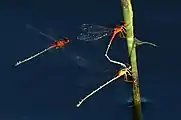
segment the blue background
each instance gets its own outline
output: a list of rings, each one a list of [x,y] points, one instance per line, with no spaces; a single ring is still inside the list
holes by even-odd
[[[76,108],[76,105],[81,98],[114,76],[119,66],[109,63],[104,56],[105,49],[108,42],[108,38],[90,43],[76,40],[76,36],[81,32],[80,25],[84,23],[92,23],[112,27],[117,24],[122,20],[122,12],[119,0],[93,0],[89,1],[81,0],[42,1],[44,0],[34,1],[8,0],[5,2],[1,1],[0,8],[1,50],[0,68],[1,72],[0,77],[0,120],[81,120],[100,120],[98,119],[110,120],[131,119],[132,114],[132,110],[126,106],[126,101],[131,97],[131,86],[123,82],[123,78],[116,81],[100,91],[85,102],[80,108]],[[162,119],[167,120],[180,118],[179,111],[181,106],[179,102],[181,100],[180,87],[180,58],[179,54],[180,42],[180,33],[181,21],[179,5],[176,1],[172,2],[154,0],[150,1],[139,0],[133,2],[134,14],[134,22],[135,36],[144,41],[152,42],[160,46],[156,48],[145,45],[138,47],[138,64],[141,92],[141,96],[151,100],[151,103],[147,103],[143,108],[144,118],[147,120],[158,120]],[[63,49],[49,51],[43,55],[16,68],[12,66],[18,61],[46,48],[52,41],[32,30],[25,27],[27,23],[58,39],[60,35],[72,38],[72,42]],[[125,62],[127,63],[126,42],[116,37],[111,50],[110,55],[113,59]]]

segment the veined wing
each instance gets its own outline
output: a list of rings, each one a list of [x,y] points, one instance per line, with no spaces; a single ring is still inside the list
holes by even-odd
[[[94,33],[92,34],[97,33],[108,32],[112,31],[112,28],[108,28],[103,26],[91,24],[82,24],[81,26],[81,30],[84,32],[90,33]]]
[[[109,36],[111,32],[109,31],[110,32],[105,31],[104,32],[94,33],[85,33],[87,32],[82,33],[78,36],[77,37],[78,40],[87,41],[94,41],[99,40],[106,36]]]

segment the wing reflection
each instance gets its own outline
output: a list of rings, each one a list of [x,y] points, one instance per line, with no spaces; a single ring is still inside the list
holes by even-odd
[[[92,72],[103,72],[107,69],[105,67],[101,67],[100,64],[99,62],[99,64],[95,62],[91,61],[90,61],[86,58],[81,55],[79,54],[81,53],[79,53],[74,50],[74,51],[67,48],[63,49],[62,50],[62,51],[65,57],[70,61],[75,64],[79,67],[83,69],[85,69]]]
[[[133,102],[133,100],[131,96],[127,101],[127,103],[126,103],[128,107],[134,107]],[[151,100],[143,97],[141,97],[141,104],[144,105],[144,104],[152,102]]]

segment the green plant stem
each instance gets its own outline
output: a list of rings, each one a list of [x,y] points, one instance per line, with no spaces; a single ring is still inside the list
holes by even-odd
[[[121,0],[121,5],[123,9],[123,14],[124,20],[127,26],[126,27],[127,34],[126,35],[128,50],[128,56],[130,52],[131,53],[129,59],[130,63],[132,67],[132,77],[135,82],[134,81],[132,89],[133,105],[134,103],[133,112],[133,120],[142,120],[143,118],[141,107],[140,91],[139,86],[138,75],[137,64],[136,49],[135,44],[133,48],[133,44],[134,40],[133,21],[133,12],[131,2],[131,0]]]

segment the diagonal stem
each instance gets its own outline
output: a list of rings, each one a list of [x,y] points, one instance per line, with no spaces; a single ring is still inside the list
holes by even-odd
[[[136,47],[131,48],[134,42],[134,38],[133,25],[133,13],[132,9],[131,0],[121,0],[122,10],[123,8],[123,14],[124,20],[127,26],[126,27],[127,32],[126,35],[128,49],[128,53],[131,53],[129,58],[131,59],[129,60],[132,67],[132,78],[133,78],[135,82],[133,83],[132,94],[134,106],[133,109],[133,120],[141,120],[143,119],[141,107],[140,93],[138,77],[137,62],[136,51]]]

